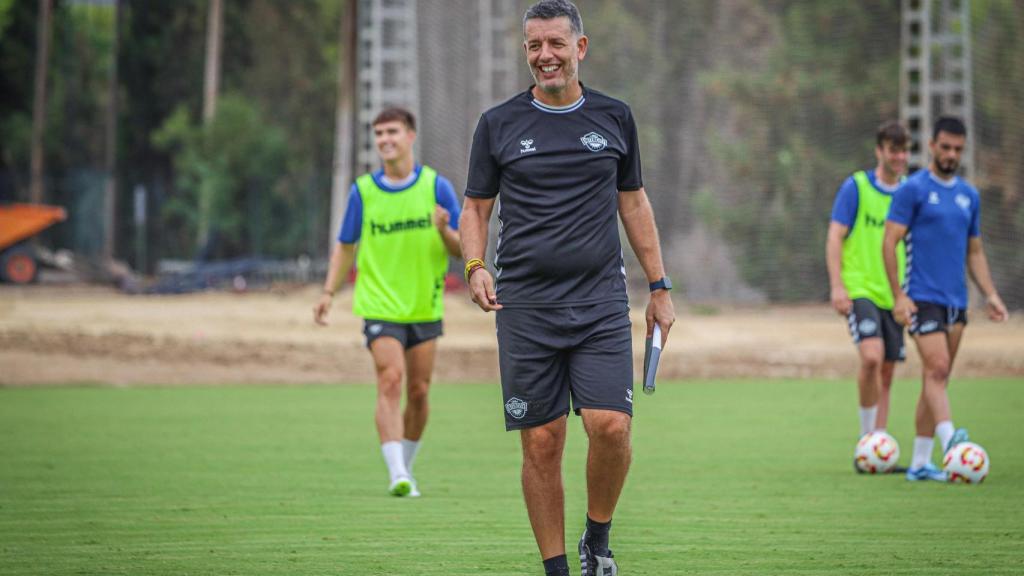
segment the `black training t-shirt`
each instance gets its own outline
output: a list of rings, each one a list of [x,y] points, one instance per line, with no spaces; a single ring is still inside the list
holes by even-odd
[[[636,126],[627,104],[585,87],[580,101],[563,108],[552,108],[535,100],[530,89],[485,112],[477,125],[472,147],[466,196],[474,198],[498,197],[499,230],[495,264],[498,302],[507,307],[552,307],[627,300],[624,268],[617,224],[618,192],[642,189],[641,167]]]

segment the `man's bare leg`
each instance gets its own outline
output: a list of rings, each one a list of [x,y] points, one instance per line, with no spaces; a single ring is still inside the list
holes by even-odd
[[[881,379],[882,368],[884,361],[884,346],[881,338],[872,337],[860,341],[858,348],[860,363],[858,375],[859,410],[861,423],[860,434],[863,435],[877,429],[877,417],[882,386]]]
[[[413,465],[420,446],[420,441],[428,419],[429,412],[428,395],[436,354],[437,340],[433,339],[416,345],[406,351],[407,378],[406,389],[406,403],[403,415],[404,433],[401,441],[405,465],[411,477],[413,473]],[[419,497],[419,490],[415,483],[410,495]]]
[[[588,513],[591,520],[603,523],[610,522],[625,481],[631,460],[631,417],[623,412],[607,410],[585,409],[581,411],[585,429],[589,438],[587,466]]]
[[[544,425],[522,430],[521,435],[523,454],[522,485],[529,517],[542,559],[548,559],[565,554],[564,535],[564,495],[561,472],[562,457],[566,435],[566,417],[561,417]]]
[[[890,411],[890,403],[892,382],[896,363],[892,361],[886,361],[882,364],[881,373],[881,388],[877,407],[876,420],[875,429],[882,430],[887,429],[888,416]]]
[[[950,408],[946,389],[950,367],[949,345],[946,333],[936,332],[930,334],[914,336],[915,341],[922,363],[922,387],[915,413],[915,423],[916,433],[913,456],[907,479],[941,479],[937,473],[930,476],[922,473],[915,477],[915,471],[920,471],[931,463],[931,455],[933,450],[937,423],[950,421]]]
[[[402,446],[400,442],[404,430],[400,408],[403,374],[405,370],[405,358],[401,343],[395,338],[383,336],[374,340],[370,346],[375,365],[377,377],[377,400],[375,419],[381,443],[382,454],[388,469],[390,481],[389,490],[393,495],[400,496],[408,494],[412,488],[410,476],[405,466]]]
[[[435,361],[437,340],[435,339],[421,343],[406,351],[406,361],[408,369],[406,406],[403,417],[404,427],[404,438],[417,442],[421,437],[427,421],[429,412],[428,393]]]

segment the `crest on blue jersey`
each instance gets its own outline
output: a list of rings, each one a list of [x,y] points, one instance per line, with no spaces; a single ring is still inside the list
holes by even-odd
[[[590,151],[595,152],[602,150],[607,146],[608,142],[603,136],[595,132],[591,132],[580,138],[581,141]]]
[[[955,202],[965,213],[969,213],[971,205],[971,199],[967,196],[963,194],[957,194],[955,198]]]

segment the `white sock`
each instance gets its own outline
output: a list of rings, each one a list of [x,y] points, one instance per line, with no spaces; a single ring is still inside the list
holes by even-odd
[[[389,441],[381,444],[382,453],[389,472],[390,480],[392,482],[401,477],[409,477],[409,474],[404,463],[402,446],[400,442],[396,441]]]
[[[401,442],[404,462],[406,469],[410,475],[412,474],[413,464],[420,446],[420,441],[415,441],[402,438]]]
[[[916,436],[914,440],[914,447],[911,468],[919,468],[926,465],[931,461],[931,457],[934,445],[934,439],[931,437],[924,437]]]
[[[859,407],[861,437],[866,434],[875,430],[877,411],[877,406],[865,407]]]
[[[955,431],[952,421],[947,420],[938,423],[935,428],[935,436],[939,439],[941,450],[945,451],[946,448]]]

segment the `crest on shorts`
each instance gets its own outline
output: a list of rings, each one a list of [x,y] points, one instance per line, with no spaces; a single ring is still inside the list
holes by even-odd
[[[505,404],[505,410],[510,416],[518,420],[523,418],[526,415],[528,406],[526,402],[515,397],[511,397]]]
[[[874,334],[877,328],[877,325],[875,321],[871,319],[864,319],[859,322],[858,329],[861,334],[868,335]]]
[[[382,331],[384,326],[381,324],[371,324],[368,328],[368,332],[372,335],[377,335]]]
[[[579,138],[586,148],[593,152],[596,152],[604,149],[608,143],[605,137],[595,132],[591,132]]]

